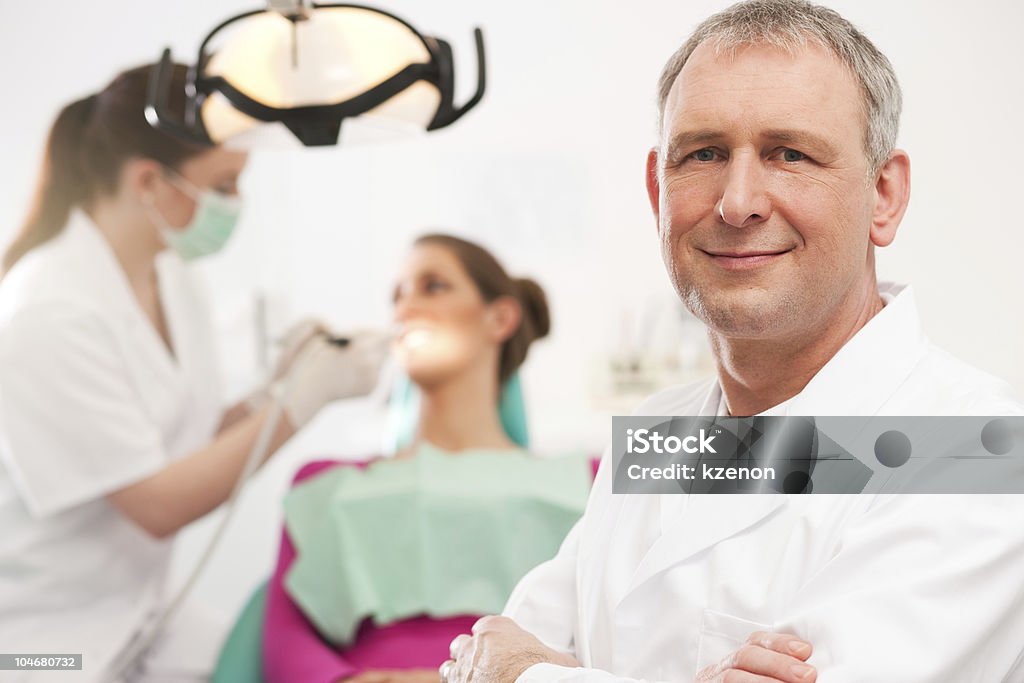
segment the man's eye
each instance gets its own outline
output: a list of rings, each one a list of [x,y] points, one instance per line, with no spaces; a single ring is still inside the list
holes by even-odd
[[[714,160],[715,156],[715,151],[710,148],[705,148],[693,152],[690,156],[694,159],[701,162],[709,162]]]
[[[795,162],[804,160],[807,156],[796,150],[786,148],[783,152],[783,157],[784,161],[791,162]]]

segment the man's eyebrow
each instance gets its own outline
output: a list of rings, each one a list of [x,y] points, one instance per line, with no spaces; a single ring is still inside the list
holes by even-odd
[[[825,138],[815,133],[809,131],[796,129],[770,129],[761,133],[761,137],[768,140],[801,146],[808,146],[827,155],[833,156],[837,155],[836,147]],[[680,152],[695,146],[721,140],[726,137],[725,133],[711,129],[700,129],[691,131],[682,131],[672,136],[666,151],[667,158],[671,159]]]
[[[835,156],[838,154],[835,146],[824,137],[810,131],[795,129],[774,129],[762,132],[762,137],[771,140],[790,144],[803,145],[807,145],[824,153],[831,156]]]
[[[690,131],[684,131],[674,134],[670,139],[666,152],[667,157],[671,159],[678,152],[696,145],[702,144],[719,140],[725,137],[723,133],[710,129],[701,129]]]

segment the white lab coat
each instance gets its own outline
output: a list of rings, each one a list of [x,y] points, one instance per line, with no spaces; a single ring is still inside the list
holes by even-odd
[[[752,631],[762,629],[795,634],[813,643],[819,683],[986,683],[1024,680],[1024,496],[912,495],[727,496],[705,495],[611,495],[610,453],[606,452],[583,518],[570,533],[556,558],[528,573],[512,594],[504,613],[556,649],[574,653],[584,669],[538,664],[525,671],[519,682],[693,681],[697,672],[738,648]],[[910,290],[884,284],[879,290],[888,304],[827,363],[802,392],[770,413],[800,415],[1023,415],[1024,407],[1012,400],[1005,384],[960,362],[930,344],[922,333]],[[720,384],[715,380],[657,393],[636,410],[638,415],[713,415],[722,413]]]
[[[162,300],[174,349],[173,357],[133,296],[125,276],[105,239],[84,212],[75,211],[62,234],[26,255],[0,283],[0,635],[3,652],[84,653],[83,672],[24,675],[4,671],[4,680],[92,680],[117,650],[121,648],[159,601],[173,543],[153,539],[105,501],[104,495],[158,472],[171,461],[209,443],[222,413],[212,332],[204,302],[177,255],[161,253],[157,265]]]

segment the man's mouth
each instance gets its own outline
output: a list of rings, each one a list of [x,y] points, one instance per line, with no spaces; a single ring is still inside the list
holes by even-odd
[[[746,270],[769,264],[793,250],[790,248],[779,250],[700,250],[711,258],[714,263],[725,270]]]

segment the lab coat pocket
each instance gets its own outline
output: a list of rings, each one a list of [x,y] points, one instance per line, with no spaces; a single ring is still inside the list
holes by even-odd
[[[749,635],[756,631],[771,631],[770,625],[734,616],[711,609],[703,609],[697,657],[697,674],[707,667],[715,665],[741,647],[746,641]]]

